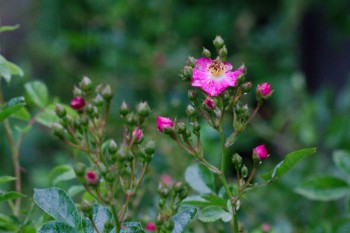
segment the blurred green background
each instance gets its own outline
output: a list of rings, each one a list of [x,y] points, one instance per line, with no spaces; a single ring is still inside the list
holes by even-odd
[[[302,0],[245,0],[222,1],[196,0],[80,0],[76,1],[62,0],[1,0],[0,5],[0,25],[21,25],[17,31],[0,34],[0,53],[23,68],[26,77],[16,79],[4,87],[6,99],[23,94],[23,82],[30,80],[42,80],[48,87],[52,98],[56,97],[67,104],[72,97],[71,91],[85,74],[95,82],[109,82],[115,90],[112,119],[119,119],[117,108],[124,99],[133,104],[145,99],[154,110],[154,119],[159,114],[171,117],[183,117],[187,99],[187,83],[180,81],[178,76],[188,56],[200,57],[203,45],[213,51],[212,41],[217,34],[225,39],[229,53],[229,60],[236,68],[243,63],[247,66],[248,77],[255,85],[265,81],[270,82],[275,90],[273,96],[264,107],[252,125],[239,139],[235,148],[248,159],[252,148],[263,143],[267,144],[272,156],[261,170],[267,170],[288,152],[306,147],[318,147],[318,153],[307,159],[278,183],[250,194],[242,207],[241,219],[250,231],[264,223],[272,224],[278,232],[350,232],[349,221],[345,201],[317,202],[305,199],[294,192],[294,187],[308,177],[320,174],[332,174],[341,175],[332,164],[331,156],[333,151],[339,149],[350,150],[350,83],[348,79],[350,72],[350,2],[345,0],[326,0],[322,1]],[[49,185],[47,174],[56,165],[70,163],[72,153],[54,138],[48,129],[36,127],[27,138],[22,148],[21,162],[24,169],[24,180],[27,194],[31,195],[33,187],[44,187]],[[148,130],[149,137],[158,140],[158,150],[153,166],[153,177],[148,180],[155,187],[161,173],[169,173],[178,180],[183,179],[184,169],[192,160],[152,128],[153,121]],[[0,175],[13,173],[5,139],[0,141]],[[218,144],[217,135],[205,128],[208,134],[204,139],[210,159],[215,163],[214,154]],[[120,135],[120,129],[115,121],[111,120],[110,134]],[[245,99],[252,106],[255,102],[253,94]]]

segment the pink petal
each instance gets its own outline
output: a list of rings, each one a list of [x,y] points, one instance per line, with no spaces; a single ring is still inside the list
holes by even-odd
[[[207,70],[209,64],[210,65],[212,61],[212,60],[208,58],[199,58],[197,61],[196,65],[194,69],[197,69],[203,71]]]

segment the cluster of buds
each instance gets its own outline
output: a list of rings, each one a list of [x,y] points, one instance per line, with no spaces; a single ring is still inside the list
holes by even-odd
[[[119,108],[121,118],[124,120],[123,139],[119,146],[114,139],[107,136],[106,131],[111,102],[113,95],[110,85],[102,84],[94,86],[89,78],[84,77],[78,87],[74,87],[73,93],[74,97],[69,105],[76,111],[67,111],[65,107],[61,104],[57,104],[56,109],[56,113],[59,118],[59,122],[52,125],[55,136],[56,135],[68,145],[84,153],[89,161],[89,166],[79,162],[75,164],[75,172],[78,178],[83,184],[86,190],[102,204],[118,205],[117,195],[121,190],[125,195],[125,199],[130,200],[133,196],[141,183],[147,169],[148,165],[152,159],[155,152],[155,145],[154,141],[150,141],[144,142],[143,125],[151,110],[146,102],[142,102],[137,105],[135,110],[131,110],[124,101]],[[127,208],[122,208],[116,217],[121,223],[126,212]],[[101,190],[107,190],[102,193]],[[123,203],[119,203],[121,207]]]
[[[180,206],[182,200],[186,198],[188,192],[186,186],[181,182],[177,182],[173,185],[172,178],[168,175],[163,175],[160,182],[158,190],[159,195],[159,199],[158,203],[159,213],[156,220],[156,225],[158,232],[172,232],[174,225],[174,223],[171,217],[176,214]]]

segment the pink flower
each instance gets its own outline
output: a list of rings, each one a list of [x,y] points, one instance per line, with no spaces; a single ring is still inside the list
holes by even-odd
[[[86,181],[90,184],[92,185],[96,185],[98,182],[98,178],[96,173],[94,172],[96,171],[90,170],[86,172],[85,177]]]
[[[265,222],[262,226],[261,224],[261,228],[262,232],[266,233],[270,231],[271,229],[271,228],[270,224],[266,223]]]
[[[227,62],[223,62],[219,60],[212,60],[208,58],[198,58],[196,65],[193,70],[193,73],[191,83],[192,86],[201,88],[204,91],[210,96],[217,96],[226,89],[231,86],[232,87],[236,86],[237,81],[237,77],[243,73],[244,66],[242,66],[237,70],[232,72],[232,65]]]
[[[152,222],[148,222],[146,225],[145,230],[148,231],[155,231],[156,229],[156,227],[154,223]]]
[[[158,116],[157,119],[157,127],[160,132],[163,132],[165,128],[172,128],[174,125],[173,121],[169,118],[164,117],[160,116]]]
[[[211,110],[213,110],[215,107],[215,103],[213,99],[209,97],[205,99],[204,104]]]
[[[266,83],[263,83],[259,85],[258,85],[257,89],[256,93],[257,91],[257,94],[263,97],[266,97],[272,93],[271,87],[269,83],[265,82]]]
[[[141,129],[137,127],[133,130],[132,135],[132,136],[136,138],[138,140],[140,140],[141,136],[142,138],[143,133],[142,129]]]
[[[253,149],[253,153],[255,153],[260,160],[265,160],[269,155],[265,147],[265,145],[260,145],[258,146]]]
[[[168,174],[163,174],[161,177],[161,181],[164,185],[169,186],[171,186],[173,182],[172,177]]]
[[[74,97],[70,104],[70,106],[74,109],[78,110],[84,107],[85,105],[85,101],[83,97],[77,96],[78,97]]]

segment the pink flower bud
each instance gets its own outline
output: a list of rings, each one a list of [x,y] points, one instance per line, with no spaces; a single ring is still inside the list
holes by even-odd
[[[265,223],[261,225],[261,231],[265,233],[269,232],[271,229],[271,228],[270,224],[266,223]]]
[[[260,145],[258,146],[253,149],[253,153],[255,153],[257,157],[261,160],[265,160],[269,155],[265,147],[265,145]]]
[[[165,128],[173,128],[174,124],[172,120],[169,118],[164,117],[160,116],[158,116],[157,119],[157,127],[160,132],[163,132]]]
[[[143,132],[142,129],[141,129],[137,127],[133,130],[132,135],[132,136],[136,138],[137,140],[141,140],[139,139],[143,136]]]
[[[90,170],[86,172],[85,177],[86,181],[90,184],[92,185],[96,185],[98,182],[98,178],[96,173],[94,172],[96,171]]]
[[[213,99],[209,97],[205,99],[204,104],[211,110],[213,110],[215,107],[215,103]]]
[[[171,186],[173,182],[172,177],[168,174],[163,174],[161,177],[161,181],[164,185],[169,186]]]
[[[74,97],[70,104],[70,106],[74,109],[78,110],[84,107],[85,105],[85,101],[83,97],[77,96],[78,97]]]
[[[152,232],[156,230],[156,227],[154,223],[152,222],[148,222],[145,227],[145,230],[148,231],[152,231]]]
[[[259,85],[258,85],[257,89],[256,93],[257,91],[257,94],[263,97],[266,97],[272,93],[271,87],[269,83],[265,82],[267,83],[263,83]]]

